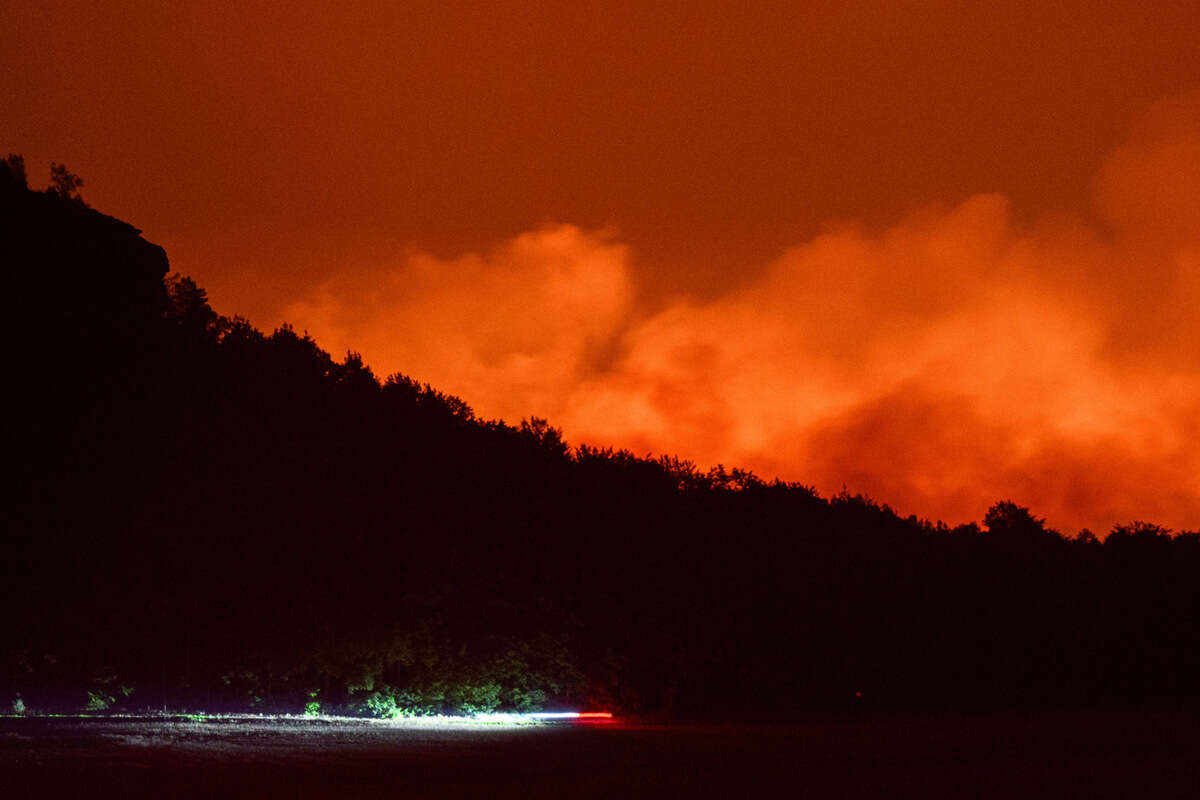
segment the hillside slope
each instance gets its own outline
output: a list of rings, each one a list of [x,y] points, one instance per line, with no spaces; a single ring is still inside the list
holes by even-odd
[[[0,701],[32,707],[326,708],[381,715],[588,703],[689,716],[752,716],[812,708],[1193,705],[1200,659],[1200,538],[1136,523],[1107,537],[1066,540],[1011,502],[994,505],[983,525],[954,529],[906,518],[860,496],[823,499],[807,488],[660,458],[569,447],[545,420],[514,426],[477,419],[467,404],[400,374],[381,382],[353,353],[338,361],[289,327],[264,335],[243,320],[219,316],[191,280],[170,275],[166,255],[136,230],[61,193],[32,191],[0,164],[0,251],[14,304],[9,318],[14,410],[5,420],[5,441],[20,478],[11,487],[3,575],[4,638]]]

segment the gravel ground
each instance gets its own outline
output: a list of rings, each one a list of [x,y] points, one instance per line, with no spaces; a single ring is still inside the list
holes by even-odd
[[[0,718],[0,796],[7,798],[90,797],[535,797],[1037,797],[1200,797],[1200,721],[1191,715],[1119,714],[1007,714],[1003,715],[888,715],[810,718],[788,725],[703,725],[693,726],[540,724],[514,727],[424,723],[381,724],[368,721],[246,718],[221,720]]]

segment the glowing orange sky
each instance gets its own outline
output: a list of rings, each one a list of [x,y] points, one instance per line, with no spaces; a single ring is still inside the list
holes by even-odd
[[[399,370],[462,396],[484,416],[548,416],[570,438],[737,465],[834,490],[866,491],[900,510],[956,522],[980,518],[990,501],[1010,496],[1067,529],[1140,519],[1200,528],[1200,331],[1194,310],[1200,299],[1200,7],[1196,3],[664,3],[64,2],[15,0],[5,5],[5,47],[0,48],[0,151],[24,152],[35,179],[52,159],[84,175],[87,201],[140,227],[205,288],[221,313],[241,313],[266,330],[289,320],[333,352],[358,349],[380,375]]]

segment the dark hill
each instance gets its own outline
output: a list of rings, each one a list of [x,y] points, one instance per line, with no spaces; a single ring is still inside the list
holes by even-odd
[[[30,707],[326,708],[377,714],[587,704],[696,716],[751,716],[814,708],[1193,705],[1200,666],[1200,538],[1137,523],[1106,538],[1064,539],[1020,506],[999,502],[984,523],[953,530],[897,515],[863,497],[821,498],[806,487],[626,453],[570,447],[541,419],[514,426],[477,419],[465,403],[402,375],[380,382],[354,353],[339,362],[288,327],[265,336],[243,320],[213,313],[201,288],[169,272],[166,255],[129,225],[90,209],[69,192],[29,191],[17,171],[0,164],[0,252],[9,289],[12,411],[5,420],[6,451],[14,469],[3,558],[3,654],[0,701]]]

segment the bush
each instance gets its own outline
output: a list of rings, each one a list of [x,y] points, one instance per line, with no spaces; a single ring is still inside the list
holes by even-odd
[[[112,695],[100,690],[88,690],[88,701],[83,709],[90,712],[107,710],[115,699]]]
[[[546,692],[540,689],[532,689],[526,690],[515,688],[504,693],[505,704],[511,706],[515,711],[523,713],[539,711],[544,708],[547,698]]]
[[[490,682],[480,685],[463,685],[454,687],[446,696],[447,702],[454,711],[466,714],[488,713],[494,711],[500,704],[501,686],[495,683]]]
[[[434,686],[421,689],[406,689],[396,693],[396,698],[399,715],[407,717],[436,715],[444,712],[445,694],[436,684]]]
[[[377,718],[390,719],[398,716],[396,699],[389,689],[382,691],[378,690],[374,691],[358,704],[359,710]]]

